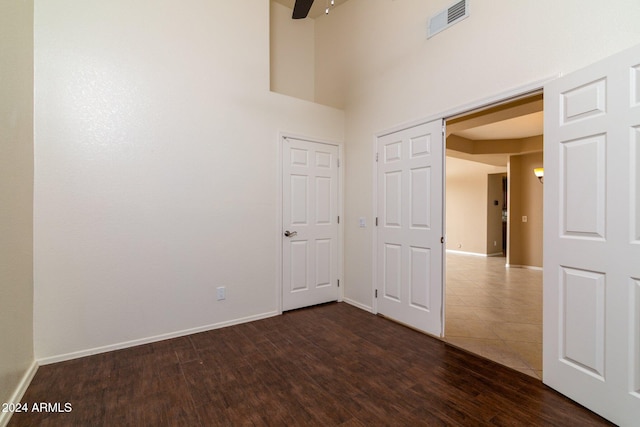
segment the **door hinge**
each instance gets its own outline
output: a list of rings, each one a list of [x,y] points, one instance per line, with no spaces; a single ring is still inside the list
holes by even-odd
[[[379,155],[377,152],[375,156],[375,161],[378,162]]]
[[[375,293],[375,298],[378,298],[378,291],[376,288]]]
[[[375,220],[375,226],[378,226],[378,217],[376,217]]]
[[[340,160],[338,157],[337,162],[337,167],[340,167]]]
[[[337,287],[340,287],[340,281],[338,278],[337,283]]]
[[[337,223],[340,224],[340,216],[338,216],[337,219]]]

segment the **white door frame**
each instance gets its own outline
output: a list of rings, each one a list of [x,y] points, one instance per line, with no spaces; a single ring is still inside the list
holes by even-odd
[[[344,201],[344,143],[287,132],[281,131],[278,135],[277,164],[277,192],[276,215],[276,230],[277,236],[275,240],[277,246],[275,250],[276,256],[276,274],[277,306],[278,314],[283,314],[283,293],[282,250],[284,237],[282,232],[283,228],[283,170],[282,155],[284,150],[283,146],[284,142],[287,138],[300,140],[316,143],[330,145],[338,147],[340,166],[338,169],[338,213],[340,217],[340,222],[338,225],[338,240],[337,244],[338,258],[338,269],[337,273],[340,285],[338,289],[338,301],[341,302],[344,298],[344,280],[343,273],[344,251],[344,215],[343,211]]]
[[[560,74],[553,76],[511,89],[507,91],[471,102],[457,107],[425,118],[403,123],[375,133],[372,139],[372,180],[373,184],[372,211],[372,225],[373,243],[371,253],[372,265],[371,312],[378,314],[377,300],[375,296],[375,291],[378,287],[376,272],[377,268],[377,250],[378,240],[375,228],[375,220],[377,213],[378,195],[376,153],[377,149],[377,142],[379,137],[440,119],[445,121],[450,118],[474,111],[495,106],[537,91],[541,91],[546,83],[557,78]],[[444,230],[446,233],[446,208],[445,204],[446,190],[446,181],[444,177],[446,173],[446,163],[443,167],[443,204],[442,209]],[[442,283],[442,292],[443,298],[442,307],[442,327],[444,332],[445,322],[445,275],[443,274]],[[443,273],[446,271],[445,255],[443,257]],[[446,138],[444,158],[446,158]]]

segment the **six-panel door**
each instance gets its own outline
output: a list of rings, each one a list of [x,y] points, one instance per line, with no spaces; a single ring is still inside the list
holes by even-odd
[[[283,261],[282,269],[283,281],[283,311],[338,300],[338,246],[338,146],[330,145],[286,137],[283,142],[283,245],[282,249]]]
[[[441,241],[443,234],[443,138],[442,119],[379,137],[377,143],[378,162],[377,179],[378,194],[377,263],[376,281],[378,292],[377,309],[379,313],[416,328],[437,336],[442,335],[442,299],[443,245]]]
[[[553,81],[545,87],[544,276],[543,368],[544,382],[580,403],[620,425],[636,425],[640,417],[640,103],[640,46]]]

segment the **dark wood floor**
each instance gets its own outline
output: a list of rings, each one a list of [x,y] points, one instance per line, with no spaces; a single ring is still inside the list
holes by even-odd
[[[71,413],[15,413],[9,426],[202,426],[225,425],[332,425],[355,426],[384,425],[543,425],[566,426],[607,425],[606,421],[553,391],[534,378],[454,348],[442,342],[345,304],[335,303],[287,313],[277,317],[161,342],[40,367],[23,400],[30,406],[40,402],[71,404]]]

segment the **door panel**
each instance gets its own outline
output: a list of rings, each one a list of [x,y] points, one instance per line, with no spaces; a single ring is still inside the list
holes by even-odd
[[[604,343],[605,275],[599,272],[588,271],[569,268],[562,268],[561,293],[563,299],[561,317],[562,321],[561,353],[565,362],[573,365],[574,368],[583,369],[601,379],[604,379],[604,358],[605,354]]]
[[[320,287],[331,286],[332,271],[331,270],[331,249],[332,243],[330,239],[320,239],[316,241],[316,246],[315,250],[316,254],[316,262],[315,266],[316,274],[315,286]]]
[[[290,282],[290,291],[293,292],[304,290],[308,290],[309,286],[307,280],[308,276],[307,261],[308,258],[307,241],[292,241],[289,246],[290,274],[289,280]]]
[[[431,250],[424,248],[410,247],[411,255],[410,261],[411,263],[410,272],[411,270],[410,281],[409,294],[410,305],[415,308],[426,310],[430,310],[430,294],[427,288],[422,284],[429,283],[429,267],[431,264]]]
[[[638,130],[640,126],[640,106],[638,95],[638,72],[640,65],[640,45],[556,80],[545,87],[544,190],[544,267],[543,362],[544,382],[576,401],[620,425],[635,425],[640,417],[640,307],[638,293],[640,274],[640,243],[638,239],[640,186],[638,179]]]
[[[418,168],[410,170],[411,180],[410,184],[411,218],[410,224],[412,228],[420,228],[429,229],[430,219],[430,211],[429,206],[431,183],[431,168]]]
[[[438,336],[442,336],[442,287],[443,245],[441,241],[443,234],[443,146],[442,121],[438,120],[380,137],[377,142],[378,162],[378,193],[377,266],[376,281],[379,292],[377,307],[379,313],[413,327]]]
[[[400,303],[402,270],[401,267],[401,259],[402,245],[385,243],[384,251],[385,249],[383,263],[384,272],[383,291],[383,297],[394,301]]]
[[[306,176],[290,175],[290,223],[293,225],[308,225],[307,201],[308,197],[308,177]]]
[[[630,388],[632,395],[640,396],[640,278],[636,279],[629,279],[629,291],[630,310],[633,314],[631,329],[631,348],[632,346],[631,363]]]
[[[606,135],[602,134],[565,142],[561,144],[560,162],[561,166],[561,189],[564,202],[563,230],[565,237],[570,235],[604,239],[605,182],[604,178],[606,151]]]
[[[632,222],[631,239],[633,243],[640,244],[640,126],[632,128],[631,145],[631,176],[632,174],[630,197],[632,209]]]
[[[291,138],[284,138],[283,145],[283,232],[290,232],[289,236],[284,235],[282,241],[283,311],[338,300],[337,280],[338,276],[338,223],[338,146],[329,145]]]
[[[333,204],[331,200],[332,192],[331,186],[332,182],[331,178],[325,177],[316,177],[316,198],[315,202],[316,214],[316,224],[321,225],[327,225],[331,223],[331,209]]]

